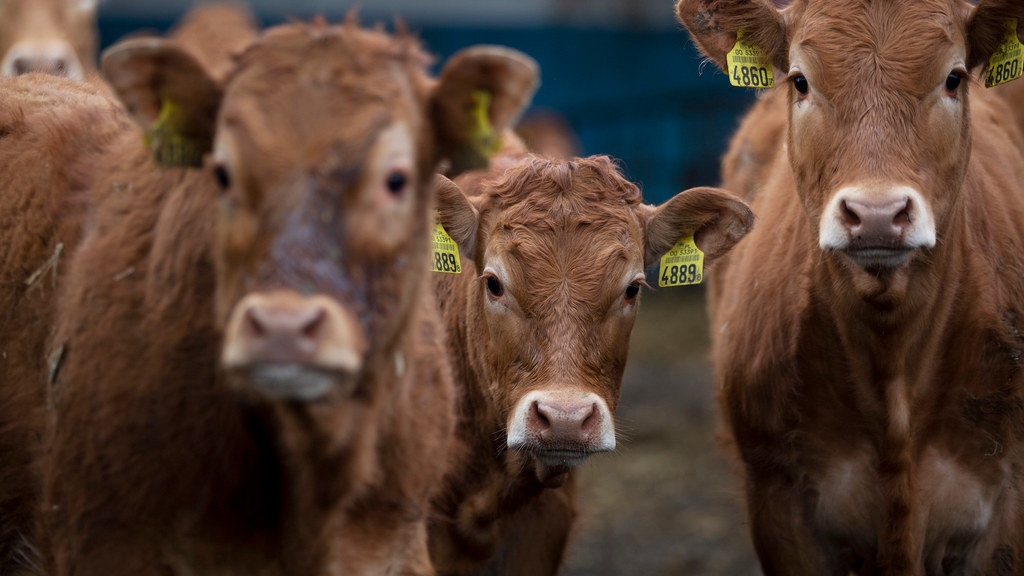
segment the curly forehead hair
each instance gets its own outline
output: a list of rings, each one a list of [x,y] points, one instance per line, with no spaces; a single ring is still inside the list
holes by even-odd
[[[558,160],[538,155],[531,154],[510,168],[488,186],[491,196],[500,199],[500,208],[504,209],[512,205],[527,202],[537,209],[548,211],[557,203],[568,203],[593,206],[610,205],[615,206],[640,204],[643,197],[638,186],[624,178],[617,163],[608,156],[602,155],[566,160]]]

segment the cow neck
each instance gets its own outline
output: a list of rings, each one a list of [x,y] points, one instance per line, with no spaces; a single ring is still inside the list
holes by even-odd
[[[875,284],[878,290],[866,299],[854,289],[857,280],[851,281],[851,273],[829,257],[820,255],[816,258],[814,286],[821,291],[820,312],[829,317],[817,319],[833,325],[854,367],[868,381],[884,387],[893,382],[901,382],[909,386],[917,378],[913,375],[931,374],[931,368],[922,364],[927,358],[942,357],[943,339],[952,317],[955,304],[962,299],[970,281],[965,267],[954,265],[967,257],[962,242],[941,242],[926,255],[916,257],[909,274],[893,278],[879,277]],[[964,207],[959,205],[948,226],[956,234],[966,234]]]

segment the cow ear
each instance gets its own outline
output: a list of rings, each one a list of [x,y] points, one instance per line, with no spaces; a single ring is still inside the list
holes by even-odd
[[[468,170],[486,167],[489,157],[500,148],[503,132],[512,126],[529,103],[539,84],[539,67],[533,59],[523,53],[501,46],[474,46],[458,52],[449,59],[443,69],[432,97],[432,113],[436,124],[440,156],[450,161],[449,175],[453,176]]]
[[[785,20],[784,15],[767,0],[742,0],[727,2],[716,0],[678,0],[676,4],[677,15],[682,24],[687,28],[701,52],[713,61],[728,74],[726,57],[737,42],[737,33],[742,32],[745,40],[758,47],[777,69],[786,72],[789,67]]]
[[[191,166],[201,166],[203,155],[211,149],[217,114],[221,98],[221,89],[193,56],[174,42],[157,38],[138,38],[119,43],[105,51],[102,58],[102,72],[126,108],[146,131],[146,140],[158,163]]]
[[[746,204],[728,192],[716,188],[700,187],[683,191],[656,208],[646,205],[642,206],[646,232],[645,266],[652,266],[681,239],[693,235],[695,243],[704,254],[705,262],[709,262],[725,254],[752,229],[755,220],[752,212]]]
[[[1018,1],[1004,0],[982,0],[973,10],[968,21],[967,31],[968,41],[968,67],[972,69],[985,63],[999,47],[1007,34],[1007,25],[1012,22],[1017,22],[1016,32],[1019,39],[1024,37],[1024,4]]]
[[[436,175],[437,206],[438,218],[445,230],[459,246],[461,253],[470,257],[474,254],[476,238],[479,222],[479,212],[462,191],[455,182],[441,175]]]

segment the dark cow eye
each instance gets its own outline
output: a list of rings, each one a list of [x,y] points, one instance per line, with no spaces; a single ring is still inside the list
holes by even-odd
[[[486,286],[488,291],[490,295],[496,298],[503,296],[503,287],[500,281],[496,277],[492,276],[488,276],[486,279]]]
[[[407,176],[402,172],[396,171],[389,174],[386,181],[386,185],[389,191],[394,195],[398,195],[402,193],[407,184]]]
[[[214,167],[214,176],[218,184],[222,190],[226,190],[230,188],[231,184],[230,176],[225,166],[219,164]]]
[[[953,72],[948,75],[945,82],[945,87],[948,92],[955,92],[961,84],[962,76],[959,72]]]
[[[635,283],[630,285],[629,285],[625,291],[625,299],[628,301],[634,300],[639,293],[641,288],[639,283]]]
[[[792,80],[794,87],[800,94],[805,95],[809,92],[809,85],[806,78],[802,75],[797,75],[792,78]]]

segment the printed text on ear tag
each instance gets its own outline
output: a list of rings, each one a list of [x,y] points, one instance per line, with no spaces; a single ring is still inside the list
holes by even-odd
[[[436,272],[457,274],[461,273],[461,266],[457,243],[448,235],[440,222],[437,222],[432,237],[432,250],[431,271]]]
[[[210,149],[210,142],[204,138],[193,138],[182,133],[181,128],[183,114],[180,107],[169,100],[163,100],[160,115],[147,130],[144,136],[144,144],[150,149],[157,164],[167,166],[198,167],[202,165],[203,157]]]
[[[1003,41],[989,60],[986,72],[985,87],[992,87],[1020,78],[1024,70],[1024,47],[1019,40],[1016,33],[1017,19],[1007,20],[1006,27],[1006,33]]]
[[[703,280],[703,267],[704,253],[696,246],[692,235],[679,240],[660,260],[659,277],[658,286],[665,287],[698,284]]]
[[[770,88],[774,86],[774,80],[771,62],[764,55],[760,48],[743,40],[743,31],[738,31],[737,36],[737,42],[727,55],[727,64],[730,81],[733,86],[761,88]]]

